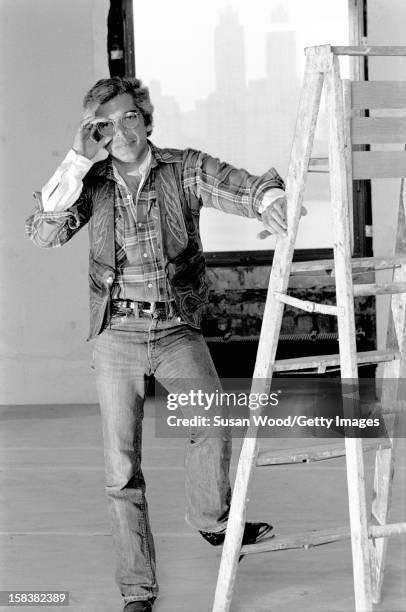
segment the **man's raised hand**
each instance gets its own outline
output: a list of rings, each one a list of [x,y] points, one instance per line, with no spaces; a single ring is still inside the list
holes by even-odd
[[[112,137],[110,136],[100,137],[97,128],[97,124],[101,120],[98,118],[88,116],[83,119],[77,131],[74,139],[73,148],[75,152],[91,160],[111,141]]]

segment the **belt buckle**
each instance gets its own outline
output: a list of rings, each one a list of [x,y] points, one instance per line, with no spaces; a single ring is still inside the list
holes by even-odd
[[[156,302],[149,302],[151,308],[147,309],[141,308],[142,312],[149,314],[152,316],[156,310]]]

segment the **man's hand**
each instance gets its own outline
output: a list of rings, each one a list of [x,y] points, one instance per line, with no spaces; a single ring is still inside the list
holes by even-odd
[[[281,196],[275,200],[263,210],[262,215],[261,213],[262,222],[266,229],[259,232],[257,236],[259,239],[263,239],[267,238],[271,235],[280,235],[285,236],[287,233],[287,228],[286,211],[287,203],[286,196]],[[301,215],[303,216],[307,214],[307,209],[302,206],[301,211]]]
[[[264,238],[272,234],[285,235],[287,230],[286,213],[286,196],[281,196],[275,200],[268,206],[265,209],[262,213],[262,222],[266,229],[261,232],[257,237]]]
[[[73,147],[75,152],[91,160],[111,141],[112,137],[110,136],[100,138],[97,128],[97,123],[101,120],[94,117],[85,117],[82,121],[80,126],[75,136]]]

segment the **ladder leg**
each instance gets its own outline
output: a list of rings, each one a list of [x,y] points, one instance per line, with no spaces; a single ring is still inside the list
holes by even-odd
[[[329,143],[330,183],[334,223],[334,251],[338,314],[338,326],[340,350],[341,376],[354,389],[353,400],[357,399],[357,386],[358,376],[356,354],[354,306],[351,270],[351,247],[347,176],[346,171],[345,135],[342,85],[339,74],[338,58],[334,56],[331,70],[326,74],[327,104],[329,109],[330,139]],[[372,612],[372,595],[366,503],[362,439],[345,436],[349,508],[356,612]],[[344,411],[349,410],[347,416],[351,416],[352,400],[344,400]]]
[[[354,587],[356,612],[372,612],[372,593],[368,533],[365,491],[365,484],[362,448],[362,440],[358,438],[346,438],[346,452],[348,492],[350,515],[351,538],[353,565]]]
[[[378,450],[376,454],[372,508],[372,520],[379,525],[385,525],[388,521],[390,510],[394,472],[395,434],[398,422],[398,415],[389,415],[384,418],[388,434],[392,441],[392,448]],[[388,347],[398,347],[403,355],[405,350],[406,320],[406,298],[404,294],[392,295],[387,342]],[[372,539],[371,548],[373,602],[378,604],[381,599],[387,548],[387,538]],[[405,359],[401,357],[400,361],[385,364],[383,379],[386,384],[382,389],[381,406],[390,407],[398,398],[399,391],[394,381],[404,380],[406,373]],[[406,216],[405,212],[406,204],[406,181],[402,178],[398,217],[395,251],[398,255],[406,253]],[[393,281],[397,282],[406,280],[406,266],[402,264],[393,274]]]
[[[298,116],[292,150],[287,182],[288,206],[287,214],[288,234],[286,238],[279,239],[275,251],[264,314],[251,392],[256,393],[268,392],[283,313],[283,305],[278,298],[278,293],[286,291],[289,279],[290,271],[304,191],[306,177],[314,135],[323,83],[323,72],[315,66],[316,62],[314,57],[308,56],[303,89],[299,105]],[[252,424],[249,428],[244,439],[237,470],[226,534],[219,571],[213,607],[213,612],[229,612],[245,522],[247,495],[251,474],[256,462],[257,452],[257,428]],[[312,50],[313,55],[318,55]]]
[[[388,522],[392,493],[392,488],[394,473],[394,448],[387,449],[378,449],[376,453],[375,463],[374,486],[372,505],[372,518],[375,523],[379,525],[384,525]],[[387,538],[373,539],[371,545],[372,584],[373,596],[373,601],[375,604],[380,603],[381,597],[388,540]],[[392,438],[392,445],[394,442],[393,434],[396,427],[397,415],[390,415],[385,421],[389,436]]]

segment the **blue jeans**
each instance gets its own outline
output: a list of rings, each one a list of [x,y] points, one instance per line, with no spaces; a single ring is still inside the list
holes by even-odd
[[[157,319],[114,316],[110,327],[104,330],[94,341],[94,359],[97,387],[101,411],[104,446],[106,492],[113,539],[117,557],[116,580],[125,602],[156,598],[158,591],[156,573],[154,544],[149,522],[144,479],[141,467],[141,449],[143,408],[146,390],[145,377],[152,374],[171,393],[189,392],[187,380],[197,379],[202,390],[211,393],[221,389],[219,380],[207,346],[201,334],[175,318],[165,322]],[[194,428],[186,447],[185,468],[186,521],[197,530],[214,532],[223,530],[227,520],[231,496],[229,473],[231,442],[229,431],[225,429],[214,437],[206,428]],[[187,417],[188,407],[181,409]]]

